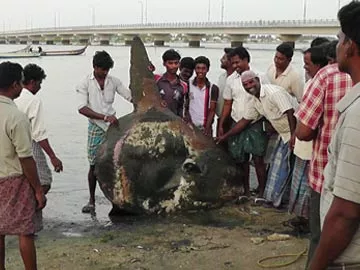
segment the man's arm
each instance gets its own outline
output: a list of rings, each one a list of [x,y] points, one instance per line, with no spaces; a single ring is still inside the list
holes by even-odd
[[[56,156],[48,140],[48,136],[45,123],[43,106],[40,99],[34,99],[32,103],[30,104],[29,115],[31,125],[32,139],[39,143],[41,147],[46,153],[49,157],[53,165],[56,172],[59,172],[63,170],[62,162]]]
[[[214,118],[215,117],[217,104],[219,92],[219,88],[215,85],[213,85],[211,89],[211,98],[210,105],[207,122],[205,126],[205,135],[210,136],[212,136],[211,131],[212,133],[212,126]]]
[[[304,124],[299,120],[296,127],[295,134],[298,139],[302,141],[311,141],[315,139],[317,135],[317,130],[314,130]]]
[[[116,85],[116,92],[122,97],[126,100],[130,102],[132,102],[132,97],[130,89],[124,86],[120,79],[113,77]]]
[[[39,180],[38,174],[35,161],[34,161],[33,157],[28,157],[26,158],[21,158],[19,159],[22,167],[23,172],[27,180],[30,184],[33,190],[34,190],[35,196],[37,203],[37,209],[43,209],[46,205],[46,198],[45,196]]]
[[[296,119],[294,115],[294,109],[289,109],[291,110],[287,110],[286,113],[288,120],[291,134],[291,138],[289,144],[290,148],[292,148],[293,149],[295,145],[295,135],[296,123]]]
[[[345,200],[335,196],[329,211],[326,216],[321,234],[321,238],[310,266],[310,270],[324,270],[340,256],[350,243],[359,227],[360,219],[360,204]]]
[[[57,172],[63,171],[63,166],[62,162],[55,154],[47,138],[44,140],[38,142],[41,147],[46,153],[49,157],[52,164],[56,173]]]
[[[233,101],[232,100],[228,100],[224,99],[224,103],[223,108],[219,122],[218,132],[219,136],[220,136],[224,135],[223,126],[224,126],[224,122],[230,117],[232,108]]]
[[[310,141],[316,138],[317,134],[317,130],[320,122],[323,116],[324,110],[324,99],[327,86],[327,83],[325,79],[320,78],[319,73],[318,73],[307,86],[304,91],[305,91],[302,101],[299,106],[298,111],[294,114],[298,121],[296,130],[295,134],[298,139],[304,141]]]
[[[217,143],[219,143],[226,140],[231,136],[232,136],[236,135],[240,133],[250,124],[252,120],[248,120],[244,118],[241,119],[241,120],[237,122],[235,126],[229,130],[229,131],[222,136],[221,136],[217,139]]]

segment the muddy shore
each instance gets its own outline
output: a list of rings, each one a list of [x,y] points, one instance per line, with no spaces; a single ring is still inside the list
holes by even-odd
[[[308,245],[307,235],[299,234],[291,229],[282,225],[283,221],[292,217],[285,212],[273,209],[255,206],[250,203],[243,205],[230,204],[218,209],[193,212],[175,216],[167,216],[145,217],[133,216],[119,217],[114,220],[109,220],[106,214],[110,208],[109,203],[101,196],[98,201],[97,216],[84,215],[75,210],[73,215],[79,217],[69,221],[60,216],[56,216],[56,212],[48,213],[52,209],[57,209],[51,204],[45,212],[45,229],[38,235],[37,242],[38,262],[40,270],[74,269],[79,270],[87,269],[102,270],[118,269],[131,270],[192,269],[265,269],[257,265],[258,260],[265,257],[291,253],[301,253]],[[6,262],[8,270],[23,269],[22,263],[17,249],[17,239],[13,237],[7,237],[7,246]],[[265,238],[273,233],[290,234],[290,239],[282,241],[269,241]],[[306,257],[302,256],[298,261],[281,269],[295,270],[304,268]],[[273,260],[265,263],[284,263],[294,258]],[[262,243],[253,243],[258,240]]]

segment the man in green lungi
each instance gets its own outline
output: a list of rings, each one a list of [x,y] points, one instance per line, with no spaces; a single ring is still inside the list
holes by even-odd
[[[118,121],[115,115],[116,112],[113,106],[115,95],[117,93],[129,102],[131,101],[131,93],[129,89],[125,87],[119,79],[108,74],[110,69],[113,68],[114,62],[110,55],[104,51],[97,52],[93,58],[93,72],[86,77],[76,88],[77,95],[79,99],[79,104],[78,109],[79,113],[83,115],[89,119],[88,130],[88,142],[87,147],[90,166],[88,176],[88,180],[90,195],[89,202],[82,209],[82,213],[92,213],[95,209],[95,196],[96,182],[97,180],[94,172],[95,166],[95,158],[98,147],[103,141],[104,137],[109,125],[117,125]]]

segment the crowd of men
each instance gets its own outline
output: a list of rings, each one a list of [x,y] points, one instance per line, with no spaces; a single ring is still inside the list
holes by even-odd
[[[310,229],[310,245],[306,269],[360,269],[360,140],[360,128],[357,124],[360,114],[360,2],[352,1],[338,12],[341,29],[335,42],[317,37],[303,54],[306,81],[304,81],[291,64],[294,50],[290,44],[284,43],[277,46],[273,65],[267,70],[265,81],[250,68],[250,53],[243,47],[225,49],[220,66],[225,70],[215,85],[207,77],[211,62],[204,56],[183,58],[174,50],[167,50],[163,55],[164,75],[154,74],[163,105],[187,122],[203,131],[205,136],[214,137],[217,143],[226,149],[244,173],[245,177],[238,182],[244,186],[244,192],[238,199],[239,203],[251,200],[266,207],[285,208],[296,216],[283,224],[295,228]],[[0,67],[0,270],[5,270],[5,235],[19,235],[19,247],[26,270],[37,270],[34,234],[42,229],[41,209],[47,204],[45,195],[51,188],[52,176],[44,152],[48,155],[55,172],[61,172],[64,166],[50,145],[44,121],[44,114],[41,100],[36,96],[46,75],[41,67],[30,63],[24,69],[18,64],[4,61]],[[131,103],[131,91],[118,79],[108,74],[114,63],[110,55],[104,51],[96,53],[93,59],[93,71],[75,88],[78,99],[78,111],[88,119],[88,157],[90,165],[88,176],[90,196],[89,202],[81,210],[88,214],[95,209],[96,176],[94,172],[96,150],[103,140],[108,126],[118,124],[113,103],[116,92]],[[259,187],[251,192],[249,182],[250,163],[254,165]],[[214,132],[213,125],[216,116],[219,123]],[[148,69],[155,70],[150,64]]]

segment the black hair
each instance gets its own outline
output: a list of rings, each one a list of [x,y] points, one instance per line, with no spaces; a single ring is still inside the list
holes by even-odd
[[[114,62],[110,55],[105,51],[97,51],[94,56],[93,59],[93,67],[96,67],[108,70],[114,67]]]
[[[310,45],[310,47],[313,47],[321,45],[329,42],[329,39],[328,39],[324,37],[315,37],[317,38],[313,39]]]
[[[234,49],[235,48],[224,48],[224,50],[225,54],[230,55],[231,53]]]
[[[326,55],[329,61],[330,58],[331,59],[336,59],[336,49],[338,42],[338,40],[334,40],[330,42],[327,45]]]
[[[184,68],[188,68],[189,69],[194,70],[195,66],[195,62],[193,58],[191,57],[185,57],[181,59],[179,67],[180,69]]]
[[[311,62],[316,65],[318,65],[321,67],[323,67],[327,65],[328,64],[327,53],[327,46],[314,46],[316,47],[311,47],[304,52],[304,54],[309,53],[310,53],[311,57]]]
[[[285,42],[283,43],[278,46],[277,45],[276,51],[284,55],[289,59],[293,57],[294,51],[294,50],[293,46],[288,43]]]
[[[35,64],[29,64],[25,66],[23,71],[24,75],[24,84],[26,84],[28,83],[32,80],[37,81],[41,81],[45,79],[46,77],[46,75],[43,69],[37,65]]]
[[[10,62],[6,61],[8,62],[2,62],[0,65],[0,89],[5,90],[6,90],[15,82],[21,82],[23,78],[22,79],[23,73],[23,69],[21,65],[17,63]]]
[[[200,57],[195,58],[195,67],[198,64],[205,64],[209,70],[210,66],[210,61],[207,57],[203,56],[198,56]]]
[[[353,1],[346,5],[341,8],[338,13],[338,18],[340,22],[342,32],[350,39],[356,43],[358,48],[359,48],[359,55],[360,53],[360,27],[359,29],[360,21],[360,2],[356,1],[353,0]]]
[[[240,46],[241,47],[237,47],[231,51],[229,57],[239,56],[239,58],[243,60],[243,59],[247,59],[247,60],[250,64],[250,55],[249,53],[244,47]]]
[[[176,51],[174,49],[170,49],[166,51],[165,51],[163,55],[162,56],[163,62],[175,60],[180,60],[181,58],[180,54]]]

